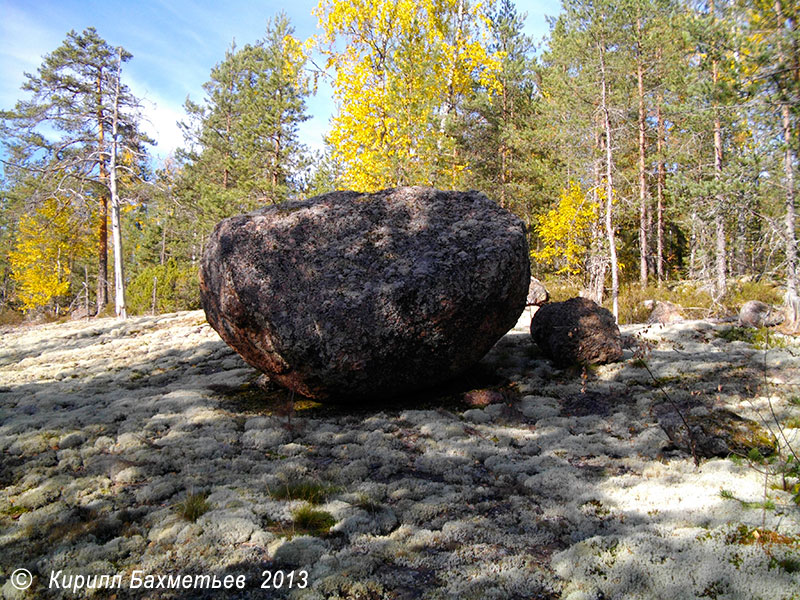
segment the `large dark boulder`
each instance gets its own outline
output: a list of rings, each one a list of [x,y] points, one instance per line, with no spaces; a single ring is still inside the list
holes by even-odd
[[[515,323],[524,309],[529,279],[528,246],[523,222],[477,192],[444,192],[422,187],[406,187],[365,194],[338,191],[304,201],[290,202],[221,221],[212,233],[201,263],[201,296],[208,322],[248,363],[268,374],[271,379],[305,396],[315,398],[383,398],[433,385],[463,372],[480,359]]]
[[[612,314],[588,298],[573,298],[566,301],[546,304],[539,308],[531,322],[531,336],[544,354],[559,366],[612,363],[622,357],[622,344],[619,329]]]

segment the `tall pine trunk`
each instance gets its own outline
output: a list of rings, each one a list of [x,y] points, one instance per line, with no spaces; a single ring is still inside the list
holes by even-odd
[[[792,109],[784,97],[789,94],[784,93],[781,105],[781,116],[783,139],[785,147],[784,154],[784,171],[786,195],[785,200],[785,222],[786,286],[785,304],[787,321],[792,328],[796,329],[800,320],[800,300],[797,289],[797,243],[795,231],[794,156],[792,133]],[[775,8],[777,19],[777,26],[779,60],[781,65],[788,67],[790,62],[785,46],[784,29],[789,36],[793,31],[794,25],[791,21],[787,24],[784,18],[781,0],[775,0]],[[796,87],[800,78],[800,70],[797,66],[797,48],[795,44],[793,51],[791,74],[785,78],[789,80],[793,79]]]
[[[659,284],[664,280],[664,212],[663,199],[665,183],[665,168],[663,155],[665,136],[665,127],[662,112],[663,97],[659,89],[658,96],[656,102],[657,136],[657,157],[656,210],[657,215],[656,224],[656,242],[657,246],[656,255],[656,273]]]
[[[787,287],[785,302],[787,309],[787,319],[792,327],[796,329],[800,318],[800,301],[797,290],[797,242],[795,232],[795,208],[794,185],[794,153],[792,147],[791,113],[788,104],[783,104],[781,108],[785,148],[784,164],[786,193],[785,206],[786,283]]]
[[[602,227],[598,220],[592,221],[591,232],[591,244],[588,265],[589,278],[588,287],[589,298],[598,304],[602,304],[604,295],[606,260],[604,256]],[[603,152],[603,140],[598,123],[595,127],[595,147],[598,151],[598,157],[594,162],[594,184],[592,190],[593,201],[599,208],[599,193],[602,183],[601,173],[602,169],[602,161],[599,157]]]

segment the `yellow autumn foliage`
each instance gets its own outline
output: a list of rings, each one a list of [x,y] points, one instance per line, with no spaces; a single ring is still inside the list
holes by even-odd
[[[560,274],[580,274],[583,270],[590,247],[590,230],[592,223],[597,221],[599,208],[598,202],[591,200],[577,182],[571,181],[567,187],[562,189],[556,206],[544,214],[538,217],[537,232],[544,245],[542,249],[531,252],[532,258],[545,264],[557,267]]]
[[[75,227],[74,209],[71,205],[56,198],[48,198],[37,210],[22,215],[19,222],[16,243],[9,255],[13,278],[16,284],[16,292],[23,309],[27,312],[46,305],[54,298],[64,295],[69,291],[70,262],[73,257],[79,241],[78,228]]]
[[[342,184],[352,189],[370,191],[390,186],[421,184],[455,188],[461,185],[466,164],[458,157],[454,137],[446,131],[446,121],[455,101],[473,95],[475,79],[488,88],[496,87],[502,57],[488,52],[482,43],[481,30],[485,28],[484,6],[463,0],[321,0],[314,12],[324,33],[321,41],[322,49],[328,56],[328,66],[335,68],[334,92],[339,106],[339,114],[334,118],[329,138],[335,155],[345,166]]]

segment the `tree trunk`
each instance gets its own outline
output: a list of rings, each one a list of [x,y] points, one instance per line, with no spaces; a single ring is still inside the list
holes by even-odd
[[[108,259],[107,255],[108,235],[107,225],[108,217],[108,199],[103,193],[99,199],[99,214],[97,223],[98,229],[98,263],[97,286],[96,302],[97,314],[100,315],[108,303]],[[101,178],[106,176],[104,173],[105,169],[101,169]]]
[[[639,162],[638,166],[639,174],[639,205],[640,216],[639,226],[640,258],[640,283],[642,287],[646,286],[648,277],[648,231],[647,227],[648,215],[645,163],[646,144],[646,129],[642,53],[642,32],[641,17],[639,16],[636,23],[637,31],[637,79],[638,101],[638,142]]]
[[[447,87],[447,108],[442,113],[439,126],[439,135],[437,141],[437,148],[441,157],[443,151],[443,144],[445,137],[446,127],[448,117],[456,110],[456,102],[454,86],[455,71],[462,42],[462,31],[464,20],[464,0],[458,0],[457,13],[454,31],[453,50],[453,57],[449,67]],[[450,188],[455,188],[455,162],[452,166],[453,170],[451,176]],[[438,177],[434,177],[434,183]]]
[[[697,222],[697,210],[692,209],[690,217],[690,221],[691,225],[689,247],[690,245],[689,272],[689,278],[693,280],[698,278],[697,263],[697,247],[698,243]]]
[[[789,325],[796,330],[800,321],[800,300],[797,289],[797,243],[795,231],[794,156],[792,134],[792,114],[791,107],[785,99],[786,91],[781,104],[782,131],[785,148],[784,155],[784,169],[786,196],[785,201],[785,225],[786,283],[787,288],[785,298],[786,317]],[[778,45],[780,66],[790,66],[784,43],[784,33],[785,21],[780,0],[775,0],[775,7],[778,24]],[[796,63],[798,56],[793,56],[792,73],[797,84],[798,74]],[[793,25],[790,21],[787,34],[791,36]]]
[[[118,62],[115,80],[115,91],[113,109],[109,188],[110,188],[112,211],[112,235],[114,254],[115,291],[115,311],[118,318],[126,319],[127,315],[125,299],[125,286],[123,266],[123,249],[122,245],[120,215],[121,206],[118,189],[117,170],[119,135],[118,127],[119,123],[119,111],[121,76],[121,64],[122,60],[121,49],[118,49]]]
[[[281,135],[279,130],[274,141],[274,162],[272,166],[271,181],[272,188],[271,193],[272,197],[270,202],[275,205],[279,200],[283,200],[283,197],[279,198],[277,193],[279,178],[279,166],[281,163],[280,159],[281,149]]]
[[[601,112],[604,127],[606,159],[605,188],[606,202],[605,223],[609,252],[612,281],[612,312],[616,320],[618,320],[619,309],[618,305],[619,287],[619,278],[614,226],[613,225],[613,166],[611,129],[607,93],[607,77],[605,61],[605,50],[604,41],[601,37],[600,44],[601,90]]]
[[[718,299],[723,297],[727,290],[726,267],[726,247],[724,214],[725,198],[719,191],[716,195],[716,204],[714,212],[715,235],[716,239],[715,274],[715,290]],[[714,134],[714,164],[715,178],[720,185],[722,181],[723,150],[722,139],[721,122],[716,95],[719,77],[718,68],[718,62],[715,56],[712,60],[712,79],[713,87],[712,92],[713,96],[712,105],[714,122],[713,126]],[[713,21],[715,12],[714,0],[710,1],[710,11]],[[716,52],[715,46],[711,52]]]
[[[504,141],[501,141],[499,148],[500,160],[500,177],[501,181],[500,198],[500,206],[506,208],[507,165],[507,149]],[[502,93],[502,113],[503,117],[502,122],[504,128],[508,127],[507,110],[507,78],[504,74]],[[501,140],[503,132],[501,130]]]
[[[230,151],[231,143],[232,115],[233,107],[229,105],[226,107],[225,120],[225,150],[223,155],[225,161],[223,173],[223,180],[222,185],[224,190],[228,190],[231,185],[230,182],[230,165],[231,155]],[[230,103],[232,97],[234,88],[234,83],[232,79],[228,85],[229,101]]]
[[[159,259],[159,264],[162,266],[166,263],[166,244],[167,222],[165,217],[162,221],[162,236],[160,248]]]
[[[791,116],[790,107],[786,104],[782,105],[782,119],[784,134],[785,151],[784,164],[786,183],[785,214],[786,262],[786,281],[787,289],[785,299],[787,322],[795,330],[800,320],[800,300],[797,289],[797,242],[795,232],[795,215],[794,176],[793,169],[794,159],[792,147],[792,139]]]
[[[108,198],[106,194],[101,192],[99,200],[97,227],[98,235],[98,266],[96,302],[98,315],[103,311],[108,302],[108,259],[107,255],[108,235],[107,225],[108,219]],[[96,87],[96,99],[98,126],[98,158],[101,184],[108,181],[108,175],[105,154],[103,101],[102,70],[97,74]]]
[[[593,222],[591,228],[591,245],[587,268],[589,277],[588,286],[588,297],[598,304],[603,304],[606,262],[603,256],[602,228],[598,219]],[[601,160],[599,156],[594,162],[594,185],[592,189],[593,201],[599,207],[599,190],[602,184],[601,175]],[[603,153],[603,139],[597,126],[595,132],[595,145],[599,153]]]
[[[664,278],[664,230],[663,207],[663,195],[665,184],[665,168],[663,155],[665,135],[665,127],[661,109],[663,98],[659,90],[656,107],[657,121],[657,152],[658,156],[657,171],[657,199],[656,203],[657,221],[656,229],[657,243],[656,269],[658,282],[661,283]]]
[[[499,132],[501,141],[499,149],[500,165],[500,181],[501,185],[500,194],[500,206],[506,208],[507,203],[506,190],[508,182],[508,162],[507,158],[508,148],[505,143],[504,136],[509,127],[509,112],[508,107],[509,103],[508,92],[508,74],[504,68],[503,74],[501,100],[502,117]]]

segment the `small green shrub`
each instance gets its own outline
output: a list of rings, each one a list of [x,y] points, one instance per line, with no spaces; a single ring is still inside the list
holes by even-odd
[[[13,519],[17,519],[23,514],[30,512],[31,509],[23,506],[15,505],[11,504],[4,508],[0,513]]]
[[[209,494],[205,493],[199,493],[195,494],[190,492],[187,495],[185,500],[176,504],[176,509],[183,519],[194,522],[201,516],[210,510],[211,507],[206,500]]]
[[[732,327],[720,331],[716,333],[717,337],[726,341],[731,342],[742,341],[753,345],[755,338],[754,329],[746,327]]]
[[[770,348],[782,348],[787,346],[787,342],[784,338],[775,336],[769,329],[764,327],[756,329],[747,327],[731,327],[718,332],[717,337],[730,342],[741,341],[751,344],[756,348],[764,350]]]
[[[329,513],[325,511],[314,509],[309,505],[305,505],[293,512],[293,524],[297,533],[312,535],[319,537],[328,533],[330,529],[336,522],[335,518]]]

